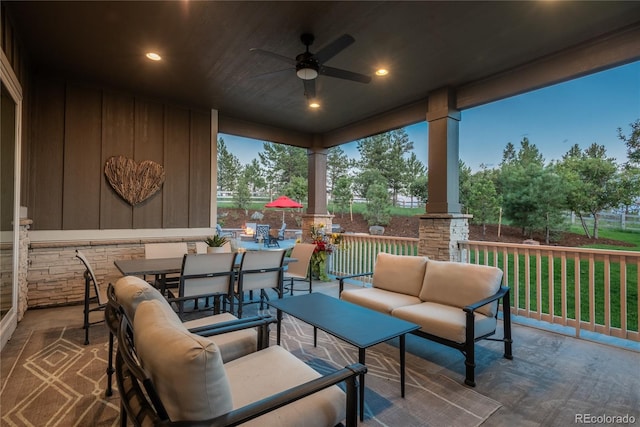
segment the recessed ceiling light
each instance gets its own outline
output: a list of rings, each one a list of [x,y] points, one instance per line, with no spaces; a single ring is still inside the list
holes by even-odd
[[[312,108],[319,108],[320,106],[320,105],[317,101],[313,101],[309,103],[309,107]]]
[[[154,52],[148,52],[147,54],[146,52],[146,57],[151,60],[155,61],[159,61],[163,58],[160,55]]]
[[[385,76],[389,74],[389,71],[387,69],[381,68],[377,70],[376,70],[375,74],[378,76]]]

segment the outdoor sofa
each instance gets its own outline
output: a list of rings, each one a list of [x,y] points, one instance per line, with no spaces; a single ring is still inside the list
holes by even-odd
[[[505,343],[504,357],[512,360],[512,349],[509,288],[501,285],[503,273],[499,268],[488,266],[430,260],[426,257],[393,255],[385,253],[378,253],[374,270],[370,273],[339,277],[340,299],[418,324],[421,328],[411,333],[460,350],[465,356],[466,375],[465,384],[475,386],[474,372],[475,364],[475,342],[486,339],[495,334],[497,328],[498,302],[502,299],[503,309],[503,339],[496,339]],[[372,287],[344,290],[344,279],[372,275]]]

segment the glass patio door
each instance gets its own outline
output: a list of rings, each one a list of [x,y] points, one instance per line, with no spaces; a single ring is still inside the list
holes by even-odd
[[[8,341],[17,324],[17,281],[19,234],[19,159],[20,139],[21,93],[20,86],[7,63],[6,57],[2,54],[2,67],[0,67],[0,215],[0,349]]]

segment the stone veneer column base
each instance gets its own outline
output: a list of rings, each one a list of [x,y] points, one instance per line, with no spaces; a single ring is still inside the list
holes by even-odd
[[[29,257],[29,252],[30,240],[28,231],[33,221],[29,219],[24,218],[20,220],[19,237],[19,248],[18,275],[17,322],[21,321],[28,306],[28,279]]]
[[[302,214],[302,226],[301,230],[302,234],[301,239],[302,242],[309,242],[311,235],[311,224],[317,225],[324,224],[326,233],[330,234],[332,229],[332,220],[335,215],[323,214]]]
[[[426,256],[434,260],[447,261],[461,261],[461,255],[457,243],[461,240],[468,240],[469,232],[469,227],[468,222],[472,215],[460,214],[425,214],[420,216],[419,231],[419,246],[418,251],[419,255]]]

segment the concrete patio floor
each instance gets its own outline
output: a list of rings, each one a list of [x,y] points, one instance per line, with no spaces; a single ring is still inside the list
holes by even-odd
[[[519,324],[513,324],[513,361],[502,358],[503,346],[500,342],[481,341],[476,347],[476,391],[501,403],[502,407],[489,417],[482,426],[562,426],[579,424],[588,417],[631,415],[640,424],[640,353],[630,350],[592,342]],[[425,363],[423,375],[442,374],[462,384],[464,377],[464,357],[456,350],[410,335],[407,339],[407,352],[433,363]],[[62,326],[81,327],[82,306],[67,306],[57,308],[29,310],[17,327],[35,329]],[[314,281],[314,292],[321,292],[336,297],[338,293],[337,282],[320,283]],[[247,305],[256,309],[258,305]],[[398,343],[391,341],[392,346]]]

